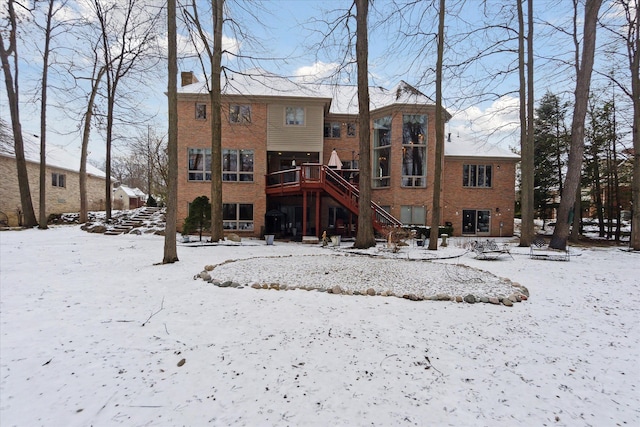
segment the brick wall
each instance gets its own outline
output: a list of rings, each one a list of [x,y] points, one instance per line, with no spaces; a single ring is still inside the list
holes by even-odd
[[[229,102],[223,102],[222,129],[222,149],[254,149],[254,171],[253,182],[223,182],[223,203],[230,203],[253,204],[254,216],[254,232],[234,231],[239,234],[258,235],[264,225],[264,214],[266,210],[265,179],[267,163],[266,143],[267,139],[267,106],[263,103],[251,103],[252,109],[252,122],[248,124],[240,124],[230,123],[228,117]],[[177,227],[180,232],[184,220],[188,215],[188,204],[197,197],[204,195],[211,199],[211,181],[205,181],[197,182],[188,180],[188,148],[211,148],[210,111],[210,105],[206,96],[198,98],[190,97],[178,103],[178,222]],[[195,102],[207,103],[207,120],[195,120]],[[247,100],[241,100],[237,103],[247,104]]]
[[[51,167],[47,167],[46,184],[46,203],[47,215],[52,214],[79,212],[80,206],[79,173]],[[0,175],[2,179],[0,183],[0,210],[8,216],[10,225],[18,226],[17,208],[21,206],[15,158],[0,156]],[[89,176],[87,182],[88,210],[104,210],[105,190],[105,179]],[[37,220],[39,217],[39,165],[27,161],[27,166],[32,202]],[[52,187],[51,175],[53,172],[64,174],[66,180],[65,187]]]

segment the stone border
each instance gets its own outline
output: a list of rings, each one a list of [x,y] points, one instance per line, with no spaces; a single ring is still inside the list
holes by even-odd
[[[214,285],[221,288],[232,288],[241,289],[248,287],[255,289],[284,291],[289,290],[301,290],[323,292],[340,295],[396,297],[413,301],[450,301],[460,303],[464,302],[469,304],[480,303],[486,303],[511,307],[515,303],[525,301],[529,299],[529,292],[527,288],[506,278],[500,278],[515,288],[513,293],[508,296],[500,295],[496,297],[477,297],[471,293],[464,296],[458,295],[453,296],[443,293],[425,297],[421,297],[414,294],[396,294],[389,290],[380,292],[376,292],[373,288],[369,288],[364,291],[348,291],[344,290],[338,285],[328,288],[305,286],[300,287],[284,285],[277,283],[252,283],[242,284],[231,280],[223,281],[212,278],[210,272],[219,266],[237,261],[238,260],[228,260],[215,265],[206,265],[203,271],[193,276],[194,280],[202,279],[203,281]],[[248,259],[241,259],[244,261]]]

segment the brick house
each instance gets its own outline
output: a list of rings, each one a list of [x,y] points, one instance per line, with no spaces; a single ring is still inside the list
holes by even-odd
[[[251,76],[235,74],[222,83],[223,220],[225,229],[246,236],[259,236],[266,233],[287,236],[332,234],[353,235],[357,224],[359,164],[357,89],[353,86],[297,84],[281,77],[259,73]],[[435,151],[435,106],[433,101],[404,81],[391,90],[378,87],[370,88],[371,115],[372,205],[375,229],[379,231],[387,225],[430,225]],[[457,141],[446,141],[443,171],[442,212],[439,224],[451,223],[455,235],[484,236],[512,236],[515,195],[515,168],[519,156],[495,148],[478,146]],[[191,72],[182,72],[182,86],[178,89],[178,230],[187,216],[189,203],[199,195],[210,196],[210,104],[206,85],[195,78]]]
[[[79,212],[80,206],[79,174],[80,160],[59,146],[47,144],[46,191],[46,202],[47,214],[55,214],[75,212]],[[0,183],[0,212],[7,216],[9,226],[17,226],[22,223],[17,212],[21,206],[16,165],[12,142],[10,146],[3,146],[0,150],[0,175],[2,179]],[[24,148],[33,207],[37,219],[39,216],[40,142],[29,135],[24,135]],[[104,206],[106,174],[94,166],[87,164],[87,198],[89,210],[104,210]]]

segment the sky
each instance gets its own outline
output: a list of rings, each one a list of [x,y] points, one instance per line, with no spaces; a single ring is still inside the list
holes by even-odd
[[[255,19],[247,12],[238,13],[238,3],[229,2],[233,14],[262,45],[253,47],[246,39],[239,43],[230,29],[225,31],[225,47],[265,58],[277,58],[277,60],[245,61],[239,64],[226,63],[237,68],[258,67],[295,78],[305,74],[326,75],[339,61],[340,47],[327,42],[327,49],[319,52],[316,48],[322,32],[326,32],[326,22],[338,16],[350,2],[345,0],[274,0],[263,2],[261,8],[250,9],[259,19]],[[510,148],[518,146],[517,76],[512,74],[505,78],[487,78],[488,73],[515,65],[515,54],[508,53],[490,57],[467,68],[462,76],[445,78],[444,104],[453,117],[445,129],[454,137]],[[389,88],[394,86],[402,79],[434,98],[433,73],[433,48],[421,50],[423,43],[406,39],[399,42],[393,5],[389,0],[376,0],[370,13],[369,68],[372,84]],[[564,35],[549,37],[549,26],[541,24],[548,21],[556,25],[565,25],[569,17],[568,2],[559,0],[543,0],[536,3],[536,33],[541,38],[536,47],[536,99],[549,89],[570,100],[573,86],[570,67],[564,66],[565,72],[558,74],[559,65],[545,66],[543,58],[551,52],[562,52],[570,57],[568,38]],[[22,39],[20,72],[22,123],[25,132],[34,135],[40,134],[38,95],[32,94],[40,79],[41,61],[34,46],[40,44],[31,26]],[[450,2],[452,9],[447,22],[447,49],[444,61],[455,62],[489,40],[476,37],[461,38],[461,34],[480,23],[479,0],[469,0],[461,2]],[[151,125],[160,136],[166,132],[166,78],[160,62],[147,77],[122,88],[126,91],[134,90],[138,110],[152,116]],[[78,152],[80,145],[77,124],[68,114],[74,104],[78,110],[84,98],[81,94],[71,100],[61,91],[52,90],[49,94],[50,100],[48,141]],[[194,49],[182,30],[179,40],[179,71],[193,71],[202,76],[202,67],[194,58]],[[100,163],[104,156],[104,133],[93,131],[89,158]],[[9,120],[5,85],[0,89],[0,118]],[[435,28],[431,19],[419,26],[426,34],[421,40],[432,39]],[[60,67],[53,65],[50,79],[69,80]],[[126,140],[114,145],[114,155],[126,154]],[[405,10],[402,15],[407,27],[415,22],[415,16]],[[146,133],[146,125],[140,129],[126,131],[129,138]],[[81,41],[64,37],[60,39],[70,46]],[[338,33],[337,43],[344,43],[344,33]],[[87,9],[79,9],[76,14],[88,16]],[[166,40],[160,39],[160,49],[166,48]],[[61,50],[60,55],[68,54],[68,50]]]
[[[340,248],[278,241],[268,247],[263,240],[245,239],[239,244],[219,245],[178,244],[179,263],[161,265],[164,237],[151,234],[110,236],[82,231],[77,225],[0,232],[0,418],[2,425],[93,426],[141,425],[184,426],[416,426],[640,426],[640,394],[637,371],[640,358],[640,291],[638,255],[612,246],[573,247],[570,262],[532,260],[528,250],[507,239],[513,256],[485,262],[464,251],[465,238],[449,238],[449,246],[434,252],[412,244],[393,254],[382,245],[356,256],[345,242]],[[311,272],[317,287],[384,291],[393,287],[396,292],[496,295],[517,284],[528,289],[529,298],[510,307],[485,303],[470,304],[447,301],[415,301],[393,296],[361,296],[302,290],[305,270]],[[193,277],[212,265],[211,278],[242,282],[243,288],[223,288]],[[292,290],[254,289],[250,285],[264,281],[289,285]],[[439,261],[419,261],[425,258],[442,257]]]

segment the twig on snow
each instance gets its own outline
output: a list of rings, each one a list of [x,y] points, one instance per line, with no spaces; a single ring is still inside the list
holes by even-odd
[[[153,312],[145,322],[143,322],[141,326],[143,326],[144,327],[150,320],[153,317],[161,311],[163,310],[164,299],[164,295],[161,302],[161,304],[160,309],[155,312]]]
[[[392,354],[390,355],[385,357],[380,363],[380,367],[381,367],[383,362],[387,359],[391,357],[398,356],[398,354]]]

